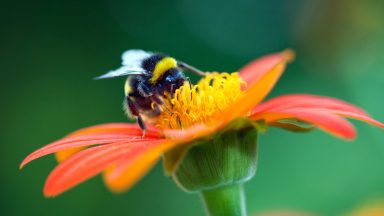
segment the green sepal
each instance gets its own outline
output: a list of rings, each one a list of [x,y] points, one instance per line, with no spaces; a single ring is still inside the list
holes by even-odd
[[[170,150],[163,154],[163,165],[166,175],[170,176],[177,168],[180,163],[183,159],[187,153],[188,151],[193,145],[189,144],[183,144],[185,145],[177,146],[177,147]]]
[[[170,176],[177,168],[191,147],[204,143],[200,141],[204,140],[208,142],[209,140],[213,140],[215,135],[203,138],[198,141],[195,141],[191,143],[181,145],[168,151],[164,153],[163,158],[163,165],[166,175]],[[247,118],[238,118],[229,124],[222,130],[223,132],[231,130],[240,130],[244,128],[254,127],[258,131],[264,133],[267,129],[267,125],[265,121],[252,121]]]
[[[227,186],[241,184],[247,181],[253,177],[256,171],[257,153],[257,143],[258,131],[255,126],[254,122],[247,119],[238,119],[230,124],[226,129],[214,135],[208,139],[196,140],[190,147],[190,148],[182,159],[179,158],[176,169],[172,174],[174,181],[184,190],[190,192],[197,192]],[[174,160],[176,154],[171,156]],[[183,149],[177,152],[181,153]],[[168,159],[170,158],[168,154]]]
[[[294,132],[308,132],[312,131],[315,127],[312,125],[308,123],[304,122],[294,119],[283,119],[278,121],[270,123],[269,125],[275,127],[277,127]]]

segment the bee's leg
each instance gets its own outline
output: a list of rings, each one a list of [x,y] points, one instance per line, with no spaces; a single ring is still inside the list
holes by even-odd
[[[137,120],[138,123],[143,132],[142,134],[142,138],[144,138],[146,134],[146,126],[141,116],[142,115],[138,115]]]
[[[135,101],[134,101],[128,96],[127,95],[126,100],[127,104],[130,112],[132,115],[137,117],[137,121],[139,126],[143,132],[142,137],[143,138],[145,137],[146,133],[146,127],[144,122],[141,116],[137,107],[138,107]]]
[[[174,88],[175,84],[171,84],[171,92],[170,90],[171,95],[171,99],[173,99],[174,95],[175,88],[174,90]]]
[[[179,68],[184,69],[194,73],[200,76],[205,76],[206,74],[206,73],[198,69],[187,64],[183,62],[178,61],[180,62],[178,62],[178,67],[181,67]]]
[[[169,108],[163,100],[163,99],[159,97],[156,95],[152,95],[151,98],[155,103],[156,104],[158,109],[161,111],[162,110],[158,107],[163,106],[168,110],[166,111],[171,112]]]

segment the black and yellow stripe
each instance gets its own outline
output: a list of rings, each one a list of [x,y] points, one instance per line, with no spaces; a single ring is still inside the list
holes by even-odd
[[[177,60],[171,57],[158,54],[158,55],[151,56],[151,57],[143,61],[142,67],[146,70],[150,72],[152,77],[149,80],[151,84],[156,84],[159,79],[170,69],[178,67],[177,66]]]
[[[164,73],[170,69],[178,67],[177,66],[177,62],[174,58],[170,57],[165,57],[157,63],[153,71],[152,77],[151,77],[150,81],[153,85],[154,84],[162,77]]]

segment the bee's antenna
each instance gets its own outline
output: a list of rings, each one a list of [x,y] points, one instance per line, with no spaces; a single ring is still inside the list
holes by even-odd
[[[196,74],[200,76],[206,76],[206,73],[198,69],[187,64],[183,62],[178,62],[178,67],[179,67],[183,69],[187,70]]]

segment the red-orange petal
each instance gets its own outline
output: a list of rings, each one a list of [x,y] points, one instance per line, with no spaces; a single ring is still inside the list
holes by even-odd
[[[314,112],[330,113],[354,119],[363,121],[383,128],[384,124],[377,121],[370,117],[365,111],[360,108],[346,102],[333,98],[326,97],[313,95],[297,94],[298,95],[287,95],[274,98],[261,104],[253,109],[250,117],[253,119],[259,119],[269,115],[269,113],[279,113],[291,110],[300,110]]]
[[[345,117],[357,120],[363,121],[365,122],[379,127],[384,128],[384,124],[374,119],[367,115],[357,113],[348,111],[340,110],[336,110],[318,109],[305,109],[307,110],[316,111],[327,112],[339,115]]]
[[[106,123],[108,124],[103,124],[92,126],[75,131],[65,137],[66,138],[71,137],[71,138],[82,135],[92,135],[90,134],[97,135],[103,134],[116,135],[127,134],[138,137],[142,135],[142,131],[140,127],[136,124],[122,123]],[[55,157],[58,162],[62,162],[78,152],[86,148],[86,145],[81,147],[73,148],[56,152],[55,153]],[[160,130],[155,127],[151,125],[147,125],[147,129],[146,138],[160,138],[161,136]]]
[[[251,118],[255,120],[263,119],[267,121],[267,123],[276,121],[281,119],[294,118],[306,122],[310,123],[336,136],[346,139],[354,139],[356,135],[355,129],[351,123],[339,116],[325,111],[305,109],[286,109],[288,110],[277,111],[275,112],[265,113],[262,115]]]
[[[173,148],[178,145],[185,144],[190,140],[190,137],[184,137],[184,139],[172,140],[165,140],[160,144],[146,147],[143,150],[139,151],[131,157],[125,157],[121,160],[116,162],[106,169],[103,176],[106,184],[109,189],[115,192],[123,192],[129,189],[139,180],[153,167],[160,158],[163,153]]]
[[[294,94],[290,95],[285,95],[273,98],[259,105],[252,110],[252,115],[256,115],[261,114],[264,112],[271,112],[275,111],[288,109],[293,108],[321,108],[325,109],[334,110],[346,111],[358,114],[364,115],[368,115],[364,110],[349,103],[333,98],[322,96],[313,95],[305,94]]]
[[[137,142],[141,140],[141,137],[134,136],[125,134],[118,135],[113,133],[114,134],[101,134],[85,135],[81,135],[73,137],[64,138],[62,139],[47,145],[33,152],[24,159],[19,167],[21,168],[29,162],[45,155],[60,151],[79,147],[90,146],[88,145],[104,144],[120,142]],[[152,140],[154,139],[149,139]]]
[[[217,130],[217,129],[220,125],[220,122],[216,122],[216,124],[214,125],[210,125],[208,126],[202,123],[193,125],[192,127],[181,130],[167,129],[163,130],[163,135],[164,133],[165,137],[170,138],[174,140],[177,140],[178,143],[181,143],[188,142],[194,139],[201,137],[203,137],[212,133]]]
[[[80,129],[71,133],[66,137],[73,136],[90,134],[105,133],[109,133],[109,134],[113,133],[120,134],[118,133],[128,134],[134,136],[140,136],[142,135],[142,131],[138,125],[137,124],[123,123],[106,123],[108,124],[103,124],[91,126],[86,128]],[[146,137],[155,138],[160,138],[161,136],[161,131],[157,128],[151,125],[147,125],[147,128]]]
[[[55,157],[58,162],[61,162],[69,158],[73,155],[85,149],[86,149],[85,145],[84,147],[71,148],[69,149],[56,152],[55,153]]]
[[[132,158],[125,158],[120,161],[116,162],[113,166],[107,168],[103,173],[103,178],[106,185],[111,191],[118,193],[125,192],[138,182],[157,162],[160,159],[162,152],[158,152],[157,154],[153,154],[138,156],[137,160],[132,160]]]
[[[232,105],[222,112],[218,114],[215,118],[216,119],[226,124],[230,122],[239,117],[247,116],[250,111],[265,98],[268,94],[273,88],[282,74],[286,66],[285,62],[281,62],[274,67],[263,75],[253,86],[249,86],[246,92],[236,101]]]
[[[20,167],[21,168],[26,164],[33,160],[43,156],[49,154],[61,151],[62,154],[56,155],[60,162],[61,161],[68,158],[75,153],[76,153],[85,147],[89,145],[104,144],[123,141],[126,141],[134,139],[141,139],[142,131],[137,124],[119,123],[109,123],[107,124],[102,124],[89,127],[78,130],[57,141],[43,147],[39,149],[27,156],[21,164]],[[162,137],[160,130],[154,127],[155,126],[148,125],[147,133],[145,138],[156,139]]]
[[[261,78],[266,75],[264,74],[271,70],[277,65],[282,63],[284,64],[293,60],[295,55],[295,53],[291,50],[284,50],[286,51],[265,56],[264,56],[249,63],[245,66],[239,70],[240,76],[247,84],[248,88],[253,85],[261,79]]]
[[[123,142],[89,148],[74,155],[67,160],[59,164],[52,172],[47,179],[44,190],[45,196],[51,197],[56,196],[63,192],[96,175],[112,164],[120,160],[125,157],[134,159],[135,158],[153,153],[158,154],[160,149],[165,148],[169,141],[161,140],[147,140],[142,142],[130,143]]]

